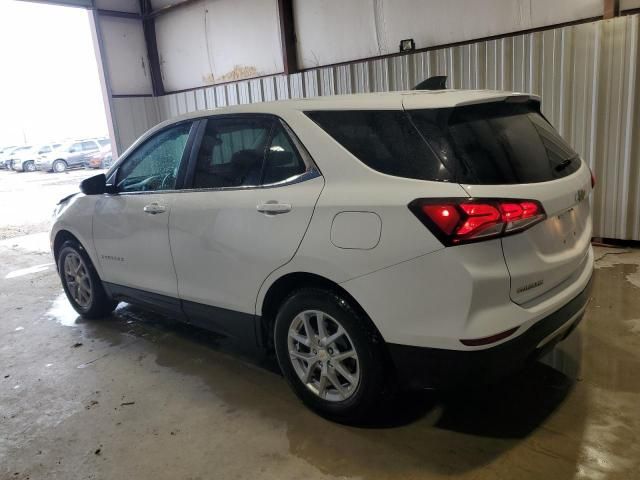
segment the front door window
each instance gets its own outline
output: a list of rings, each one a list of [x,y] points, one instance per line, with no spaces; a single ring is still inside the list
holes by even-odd
[[[118,192],[158,191],[175,189],[178,171],[191,127],[191,123],[182,123],[158,133],[146,141],[125,160],[119,169],[117,174],[116,185]]]

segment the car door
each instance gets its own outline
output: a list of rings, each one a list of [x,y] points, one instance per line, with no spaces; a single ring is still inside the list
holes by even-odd
[[[199,148],[192,155],[188,177],[189,192],[174,199],[169,224],[169,234],[178,281],[178,293],[183,302],[183,309],[193,322],[241,338],[253,335],[251,320],[255,312],[255,302],[260,286],[270,273],[290,260],[300,244],[311,218],[315,204],[325,183],[308,155],[278,118],[267,116],[225,116],[211,119],[201,125]]]
[[[90,141],[83,141],[82,144],[83,155],[82,158],[82,162],[81,162],[83,166],[87,166],[88,162],[92,155],[99,151],[99,144],[95,141]]]
[[[170,300],[164,297],[177,297],[176,277],[169,244],[168,229],[169,216],[179,192],[187,154],[187,143],[193,122],[183,122],[166,128],[156,133],[129,154],[106,181],[116,193],[103,195],[96,204],[93,220],[94,245],[97,252],[104,281],[117,287],[153,293],[159,301]]]
[[[82,145],[82,142],[75,142],[69,147],[68,154],[66,158],[66,162],[69,167],[80,165],[83,163],[84,153]]]

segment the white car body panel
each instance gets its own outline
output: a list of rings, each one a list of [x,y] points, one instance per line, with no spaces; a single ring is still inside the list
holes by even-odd
[[[94,247],[93,236],[93,217],[95,209],[95,205],[99,200],[100,196],[86,196],[78,193],[55,207],[54,220],[50,234],[50,244],[53,251],[54,242],[58,234],[62,232],[68,232],[78,239],[91,259],[100,277],[103,278],[103,274],[99,260]]]
[[[95,248],[101,267],[102,277],[104,281],[168,296],[177,297],[177,281],[169,243],[168,224],[170,212],[180,193],[160,192],[161,193],[138,194],[101,195],[96,202],[93,223],[93,237]],[[146,205],[157,204],[167,209],[164,213],[152,215],[143,212]]]
[[[525,303],[554,288],[580,268],[591,249],[592,226],[589,200],[586,195],[591,189],[591,178],[588,166],[583,161],[580,169],[572,175],[551,182],[510,185],[462,185],[471,196],[483,198],[516,198],[537,200],[541,202],[547,215],[546,220],[519,234],[502,238],[505,259],[511,276],[511,297],[517,304]]]
[[[510,281],[500,246],[500,239],[445,249],[340,284],[367,310],[387,343],[454,350],[475,350],[487,347],[473,347],[462,345],[458,339],[483,338],[518,326],[517,334],[523,333],[537,321],[544,318],[579,294],[587,285],[593,269],[593,252],[589,248],[588,256],[581,269],[562,286],[537,302],[520,306],[509,300]],[[496,345],[508,341],[510,337],[491,345]]]
[[[179,298],[186,300],[251,314],[255,314],[255,297],[262,283],[272,272],[288,262],[294,255],[308,227],[316,202],[324,184],[324,179],[320,176],[306,181],[279,187],[193,191],[175,195],[169,222],[169,233],[178,282]],[[257,206],[270,202],[291,205],[291,210],[287,213],[273,215],[259,212]]]

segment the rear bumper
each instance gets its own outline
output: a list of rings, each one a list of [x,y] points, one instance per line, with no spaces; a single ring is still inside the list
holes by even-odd
[[[515,338],[491,348],[479,350],[455,350],[409,346],[389,343],[388,348],[402,386],[411,389],[446,389],[494,381],[518,370],[528,361],[539,357],[569,335],[581,320],[591,291],[592,279],[590,279],[586,287],[575,297],[562,307],[539,321]]]

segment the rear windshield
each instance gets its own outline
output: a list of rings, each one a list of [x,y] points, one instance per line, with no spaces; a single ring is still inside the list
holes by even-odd
[[[408,178],[475,184],[510,184],[544,182],[567,176],[579,169],[579,157],[537,110],[537,103],[520,103],[494,102],[462,107],[405,111],[322,111],[306,112],[308,116],[351,153],[368,166],[383,173]]]

